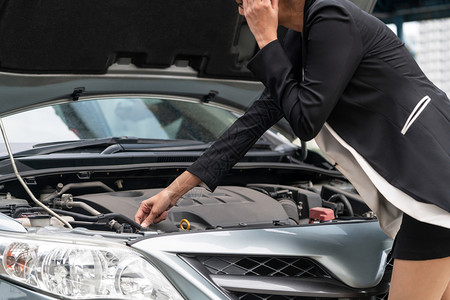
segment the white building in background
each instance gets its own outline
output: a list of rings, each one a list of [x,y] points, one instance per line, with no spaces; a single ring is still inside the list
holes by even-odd
[[[404,33],[404,39],[407,46],[426,75],[434,84],[445,92],[450,98],[450,18],[446,19],[441,19],[417,22],[404,23],[403,27]]]

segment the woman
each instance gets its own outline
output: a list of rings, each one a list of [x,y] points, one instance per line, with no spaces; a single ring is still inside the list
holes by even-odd
[[[393,253],[395,259],[389,299],[450,299],[450,191],[448,187],[450,180],[450,102],[446,95],[429,81],[401,42],[383,23],[346,0],[243,0],[239,4],[239,13],[244,16],[261,49],[247,66],[266,87],[263,94],[232,127],[185,172],[159,194],[143,202],[134,219],[144,226],[167,218],[167,212],[183,194],[200,183],[213,190],[221,177],[243,156],[262,133],[284,116],[296,134],[303,140],[315,139],[322,151],[352,183],[369,206],[377,214],[382,230],[395,239]],[[283,49],[277,38],[278,24],[288,28]]]

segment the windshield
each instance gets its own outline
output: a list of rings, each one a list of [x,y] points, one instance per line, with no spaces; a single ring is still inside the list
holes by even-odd
[[[215,140],[238,118],[235,113],[203,103],[175,100],[148,98],[109,98],[60,104],[31,110],[6,117],[3,120],[11,147],[14,152],[30,149],[34,144],[64,141],[113,137],[131,137],[170,140],[180,139],[198,141],[207,143]],[[0,152],[5,154],[3,139]]]

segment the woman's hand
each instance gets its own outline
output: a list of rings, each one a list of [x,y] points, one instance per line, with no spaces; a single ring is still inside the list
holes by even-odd
[[[146,200],[142,201],[140,206],[135,216],[135,221],[143,227],[147,227],[153,223],[158,223],[161,221],[166,219],[168,215],[168,210],[176,204],[176,199],[174,202],[171,196],[171,192],[165,189],[153,197]]]
[[[278,15],[278,6],[279,0],[243,0],[243,8],[240,9],[240,13],[244,15],[251,30],[260,48],[261,49],[269,43],[277,39]]]
[[[156,195],[146,200],[142,201],[140,206],[135,216],[135,221],[143,227],[147,227],[153,223],[159,223],[167,218],[169,209],[176,205],[178,199],[191,189],[196,186],[202,181],[199,178],[185,170],[185,172],[178,177],[165,189]]]

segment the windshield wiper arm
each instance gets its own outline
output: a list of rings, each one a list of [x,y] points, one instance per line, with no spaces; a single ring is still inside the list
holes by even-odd
[[[45,143],[37,144],[31,149],[15,153],[14,157],[21,157],[48,154],[67,151],[71,150],[95,148],[103,147],[107,149],[111,146],[121,147],[122,151],[126,149],[122,145],[135,145],[139,148],[164,147],[172,146],[179,147],[205,145],[203,142],[190,140],[174,140],[154,139],[127,137],[107,137],[109,138],[90,139]],[[0,158],[6,160],[7,156]],[[103,152],[104,150],[99,151]]]
[[[32,149],[27,150],[14,153],[14,157],[23,157],[56,153],[70,151],[88,149],[97,149],[97,152],[103,154],[112,154],[120,152],[146,152],[155,151],[159,152],[182,151],[203,151],[210,147],[213,142],[208,143],[192,140],[184,140],[180,139],[176,140],[154,139],[126,137],[107,137],[109,138],[90,139],[42,143],[34,145]],[[251,149],[267,150],[271,150],[270,144],[259,139]],[[0,160],[8,159],[8,156],[2,156]]]
[[[173,151],[203,151],[209,148],[214,142],[208,142],[210,143],[188,144],[184,143],[178,144],[174,143],[170,144],[165,143],[163,144],[155,145],[129,144],[125,145],[121,144],[116,145],[112,145],[104,150],[102,153],[107,154],[115,153],[123,151],[127,152],[140,151],[168,152]],[[253,150],[257,149],[262,150],[271,150],[271,144],[265,141],[258,140],[252,147]]]

